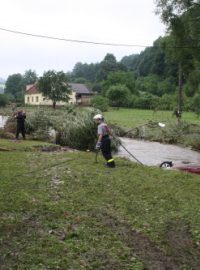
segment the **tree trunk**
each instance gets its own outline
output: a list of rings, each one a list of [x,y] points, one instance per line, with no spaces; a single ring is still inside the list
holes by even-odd
[[[53,107],[55,110],[56,105],[56,101],[53,101]]]

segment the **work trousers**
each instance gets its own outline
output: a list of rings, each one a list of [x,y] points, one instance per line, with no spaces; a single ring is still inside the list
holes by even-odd
[[[21,133],[24,140],[25,138],[25,127],[24,123],[17,123],[16,138],[17,140],[19,138],[19,134]]]
[[[101,144],[101,148],[102,154],[106,161],[107,161],[106,165],[109,167],[115,167],[115,163],[111,153],[111,142],[109,136],[105,135],[107,136],[103,136]]]

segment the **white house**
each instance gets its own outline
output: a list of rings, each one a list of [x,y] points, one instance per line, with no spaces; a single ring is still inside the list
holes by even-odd
[[[72,91],[70,95],[69,94],[70,99],[69,99],[68,103],[72,104],[85,105],[85,106],[90,105],[90,102],[92,94],[90,90],[88,89],[86,85],[82,84],[74,83],[69,83],[70,86]],[[33,84],[31,85],[27,85],[26,88],[25,97],[24,95],[25,100],[25,104],[36,105],[51,105],[53,104],[52,100],[44,98],[43,94],[38,90],[37,84]],[[66,103],[67,102],[59,101],[55,104],[58,105],[65,105]]]

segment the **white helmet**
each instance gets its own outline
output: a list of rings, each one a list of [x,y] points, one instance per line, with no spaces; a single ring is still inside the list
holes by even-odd
[[[100,114],[98,114],[94,116],[93,119],[96,120],[98,119],[101,120],[103,119],[103,116]]]

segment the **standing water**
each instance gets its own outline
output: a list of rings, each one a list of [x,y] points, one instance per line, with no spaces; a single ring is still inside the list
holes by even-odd
[[[4,128],[4,126],[8,118],[8,116],[1,116],[0,114],[0,128]]]
[[[126,149],[131,153],[140,161],[145,165],[154,166],[159,166],[162,162],[167,161],[172,161],[175,167],[194,166],[200,166],[200,153],[192,150],[191,149],[178,146],[175,145],[163,144],[156,142],[145,141],[135,140],[127,138],[120,138],[121,142]],[[118,153],[118,156],[123,157],[129,158],[130,160],[134,160],[121,146]]]

